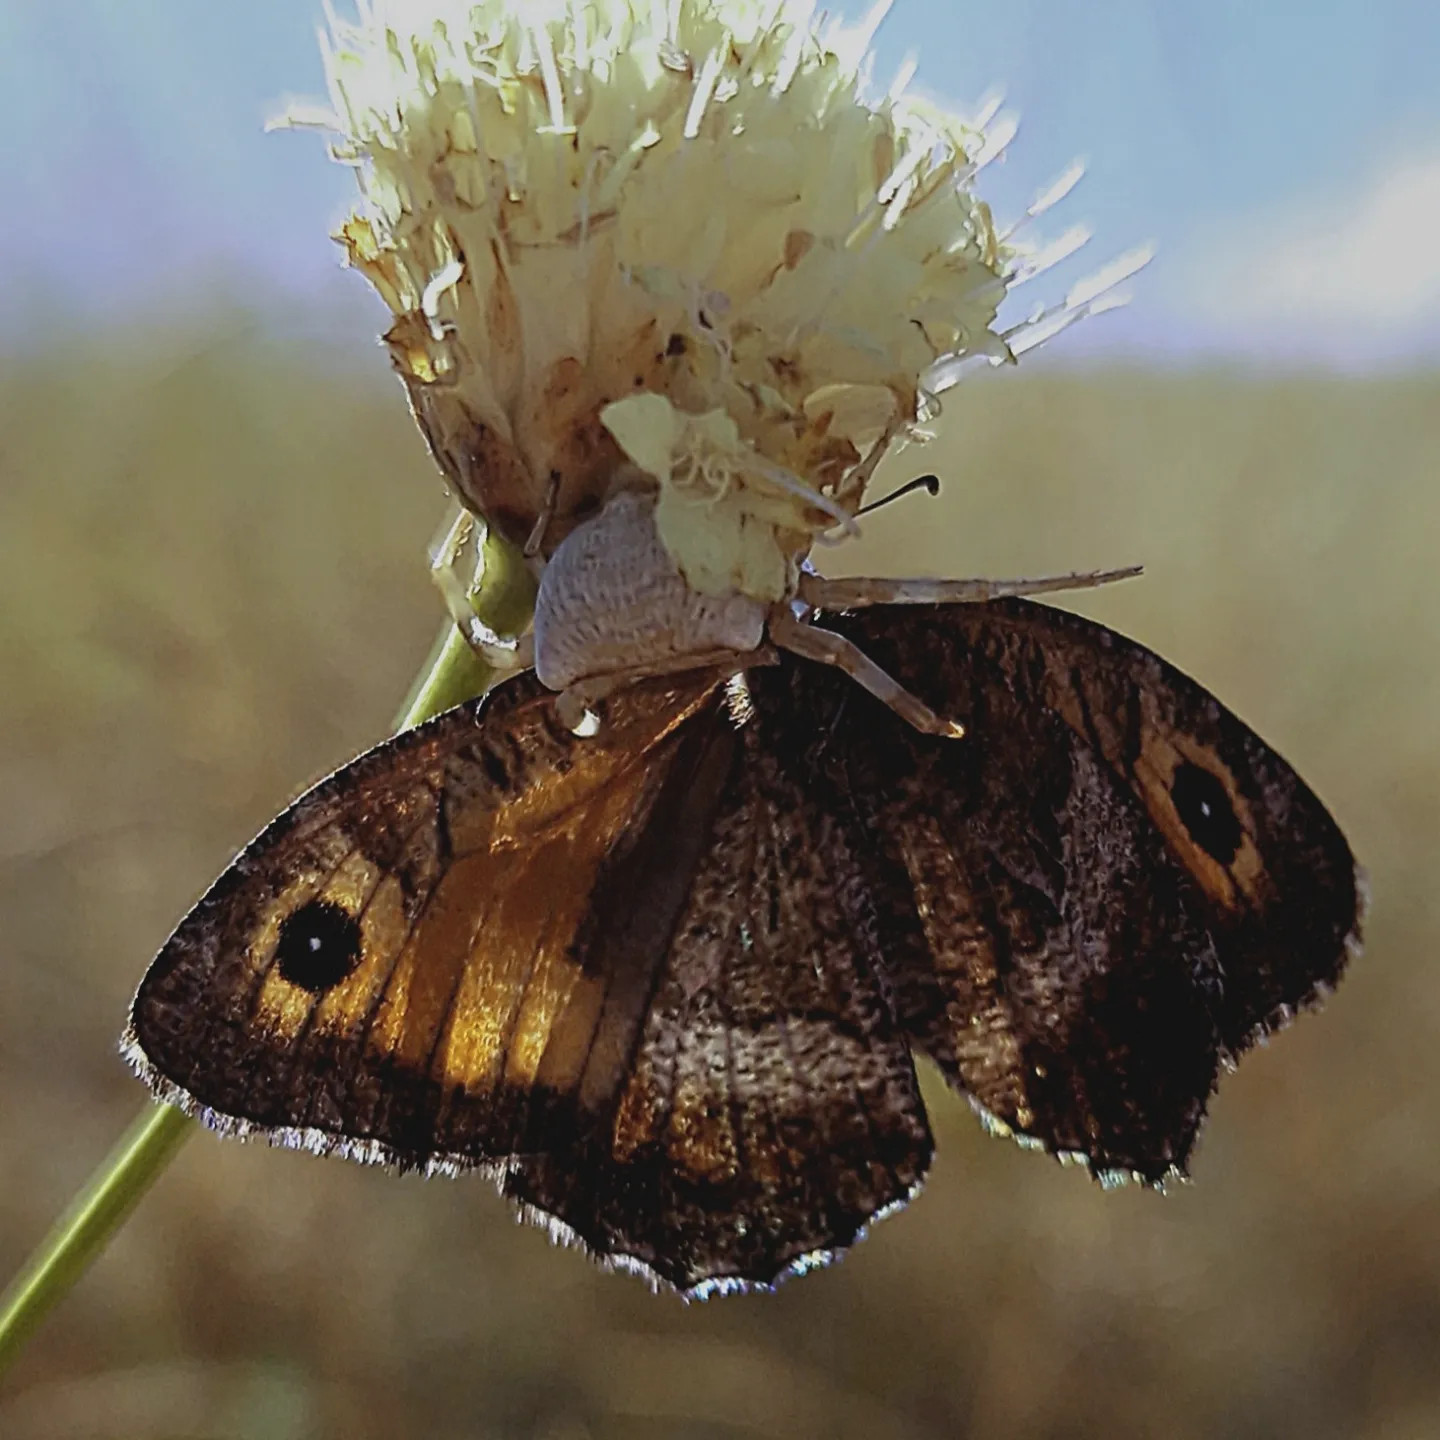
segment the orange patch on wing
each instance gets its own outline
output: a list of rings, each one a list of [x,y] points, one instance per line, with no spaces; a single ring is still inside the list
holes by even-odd
[[[1188,737],[1151,723],[1145,725],[1135,772],[1149,813],[1169,844],[1210,897],[1226,910],[1235,911],[1262,903],[1266,867],[1253,839],[1255,828],[1253,813],[1232,772],[1213,750]],[[1215,777],[1223,787],[1241,830],[1239,847],[1230,865],[1223,865],[1196,843],[1176,808],[1172,793],[1176,769],[1188,762]]]

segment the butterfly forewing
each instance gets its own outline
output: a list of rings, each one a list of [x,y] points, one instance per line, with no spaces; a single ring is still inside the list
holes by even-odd
[[[1216,941],[1223,983],[1216,1016],[1224,1047],[1232,1056],[1331,989],[1359,941],[1364,884],[1345,838],[1321,802],[1281,756],[1201,686],[1146,649],[1095,623],[1047,606],[1012,599],[986,606],[882,608],[841,621],[847,634],[934,705],[966,722],[1004,691],[1025,711],[1044,709],[1059,717],[1083,745],[1140,801],[1169,853],[1200,892],[1199,908]]]
[[[717,703],[715,681],[685,679],[617,696],[605,735],[584,743],[557,722],[550,695],[524,676],[483,702],[465,706],[373,750],[302,797],[243,852],[166,944],[136,995],[128,1038],[134,1056],[167,1096],[205,1110],[222,1125],[263,1127],[308,1144],[426,1168],[475,1163],[514,1151],[524,1124],[525,1098],[538,1083],[576,1093],[604,989],[577,946],[607,854],[644,824],[697,717]]]
[[[897,1008],[908,1033],[992,1118],[1054,1151],[1079,1153],[1097,1171],[1157,1180],[1184,1167],[1221,1062],[1336,982],[1359,925],[1354,861],[1336,825],[1286,763],[1204,690],[1145,650],[1101,627],[1040,605],[1005,602],[985,607],[883,607],[831,622],[937,710],[966,724],[967,738],[955,744],[922,736],[855,689],[806,676],[804,704],[829,689],[832,740],[824,769],[872,838],[869,875]]]

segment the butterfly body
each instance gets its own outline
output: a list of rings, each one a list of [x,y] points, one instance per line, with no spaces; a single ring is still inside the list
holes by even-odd
[[[414,1169],[487,1169],[522,1209],[605,1258],[688,1292],[770,1282],[844,1247],[922,1183],[932,1146],[911,1057],[924,1052],[996,1127],[1112,1176],[1158,1182],[1184,1170],[1217,1074],[1249,1044],[1334,984],[1357,937],[1359,897],[1352,856],[1332,819],[1290,768],[1212,697],[1149,652],[1096,625],[1039,605],[1007,600],[990,606],[885,606],[816,623],[856,645],[933,708],[964,723],[964,740],[922,734],[836,669],[787,654],[726,681],[713,670],[650,677],[609,694],[588,739],[564,724],[559,698],[528,674],[364,755],[300,799],[241,855],[162,950],[134,1002],[127,1053],[158,1092],[226,1128]]]
[[[597,676],[638,671],[695,654],[756,651],[764,639],[767,605],[738,592],[708,597],[693,590],[662,545],[654,525],[654,496],[643,492],[621,490],[598,513],[569,533],[544,568],[537,599],[534,629],[535,670],[540,681],[556,691]]]

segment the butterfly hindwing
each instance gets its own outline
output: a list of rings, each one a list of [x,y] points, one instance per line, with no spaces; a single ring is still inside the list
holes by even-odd
[[[565,1144],[517,1164],[505,1183],[507,1194],[560,1220],[592,1249],[615,1256],[686,1291],[772,1281],[790,1269],[850,1245],[872,1217],[909,1199],[929,1165],[931,1141],[906,1041],[894,1024],[859,854],[847,818],[828,809],[806,775],[808,737],[797,733],[794,713],[761,705],[725,741],[731,760],[720,803],[696,856],[688,897],[672,937],[619,1105]],[[752,673],[757,696],[771,696],[776,671]]]

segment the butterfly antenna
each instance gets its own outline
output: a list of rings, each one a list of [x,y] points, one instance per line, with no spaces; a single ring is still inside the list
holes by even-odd
[[[857,518],[874,511],[923,487],[931,497],[938,496],[940,489],[940,480],[936,474],[926,474],[909,481],[881,498],[862,507],[855,513]]]

